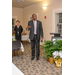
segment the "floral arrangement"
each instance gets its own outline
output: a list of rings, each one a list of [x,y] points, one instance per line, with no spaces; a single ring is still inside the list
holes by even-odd
[[[55,59],[58,55],[60,58],[62,58],[62,51],[57,52],[59,51],[54,51],[52,54]]]
[[[15,32],[14,30],[12,33],[12,37],[15,33]]]
[[[59,68],[61,67],[62,63],[62,59],[59,58],[57,61],[55,58],[56,67]]]
[[[26,34],[24,30],[21,34],[24,35]]]
[[[62,51],[58,52],[59,51],[55,51],[54,53],[53,51],[53,55],[52,53],[55,63],[56,63],[56,67],[60,68],[62,64]]]

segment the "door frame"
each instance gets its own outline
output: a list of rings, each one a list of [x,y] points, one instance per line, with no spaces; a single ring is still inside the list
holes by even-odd
[[[58,13],[62,13],[62,8],[58,9],[56,9],[52,11],[52,32],[55,33],[55,14]]]

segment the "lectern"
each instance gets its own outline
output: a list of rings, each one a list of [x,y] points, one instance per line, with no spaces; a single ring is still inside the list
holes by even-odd
[[[51,41],[53,41],[57,39],[58,40],[62,40],[62,38],[61,33],[50,33],[50,35],[55,35],[53,36],[52,36]]]

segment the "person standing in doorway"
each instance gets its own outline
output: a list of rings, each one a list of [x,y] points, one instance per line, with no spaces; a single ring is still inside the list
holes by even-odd
[[[35,43],[36,45],[36,59],[39,60],[40,50],[40,36],[41,34],[41,39],[44,39],[43,33],[42,22],[38,20],[37,19],[37,15],[36,14],[32,14],[32,19],[34,19],[28,22],[27,30],[29,31],[30,30],[29,38],[31,41],[31,49],[32,55],[31,59],[32,61],[35,57]]]
[[[17,19],[16,24],[17,24],[14,29],[15,33],[15,39],[20,40],[22,43],[21,38],[21,34],[23,30],[22,26],[20,25],[20,21],[18,20]]]

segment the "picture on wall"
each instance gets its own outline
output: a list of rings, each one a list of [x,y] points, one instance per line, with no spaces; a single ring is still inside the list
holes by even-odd
[[[32,14],[28,16],[30,22],[31,19],[32,20]],[[38,18],[38,13],[34,13],[37,15],[37,20]]]

